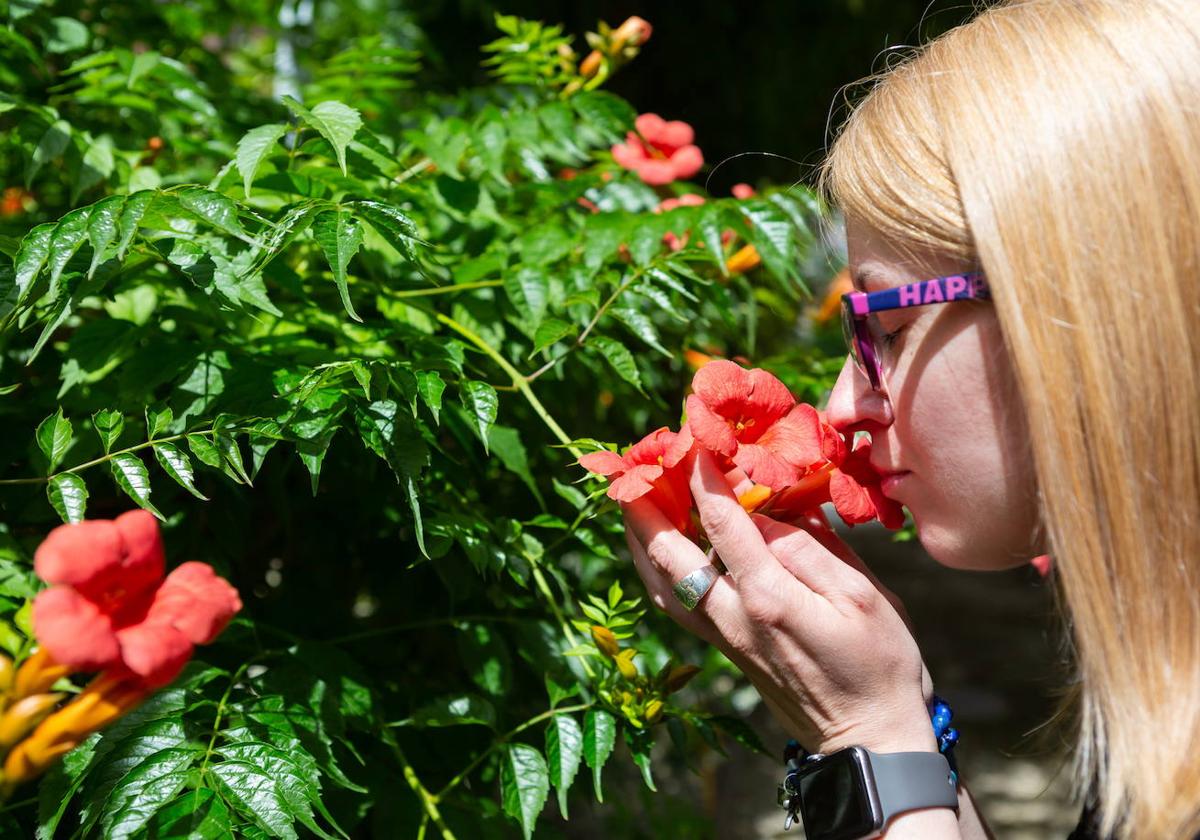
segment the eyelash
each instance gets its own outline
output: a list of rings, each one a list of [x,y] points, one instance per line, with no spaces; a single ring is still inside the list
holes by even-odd
[[[899,336],[903,330],[903,326],[890,333],[884,333],[881,337],[883,344],[887,347],[892,347],[898,339]]]

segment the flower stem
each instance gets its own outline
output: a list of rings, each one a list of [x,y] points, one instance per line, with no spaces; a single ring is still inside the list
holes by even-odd
[[[41,477],[0,480],[0,485],[8,485],[46,483],[57,475],[64,473],[74,473],[93,466],[109,461],[119,455],[138,451],[157,444],[171,442],[182,439],[190,435],[211,435],[215,433],[215,429],[207,429],[161,438],[157,438],[122,449],[92,460],[58,472],[46,477]]]

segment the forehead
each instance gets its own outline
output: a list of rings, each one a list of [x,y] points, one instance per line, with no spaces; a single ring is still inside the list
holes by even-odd
[[[955,262],[939,259],[930,252],[923,252],[894,244],[881,234],[864,224],[851,218],[846,221],[847,256],[852,282],[859,291],[873,291],[914,282],[958,271]]]

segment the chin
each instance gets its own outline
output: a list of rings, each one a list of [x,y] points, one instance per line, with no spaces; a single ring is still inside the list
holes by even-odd
[[[979,533],[960,526],[956,527],[933,521],[923,520],[914,511],[913,516],[919,541],[930,556],[941,565],[951,568],[969,571],[998,571],[1015,568],[1027,564],[1033,555],[1026,556],[1007,547],[1003,535],[994,533]]]

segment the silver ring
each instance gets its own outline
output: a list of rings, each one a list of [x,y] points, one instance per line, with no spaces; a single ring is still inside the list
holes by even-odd
[[[721,573],[713,564],[706,564],[685,576],[673,585],[673,592],[675,596],[687,610],[692,611],[709,590]]]

